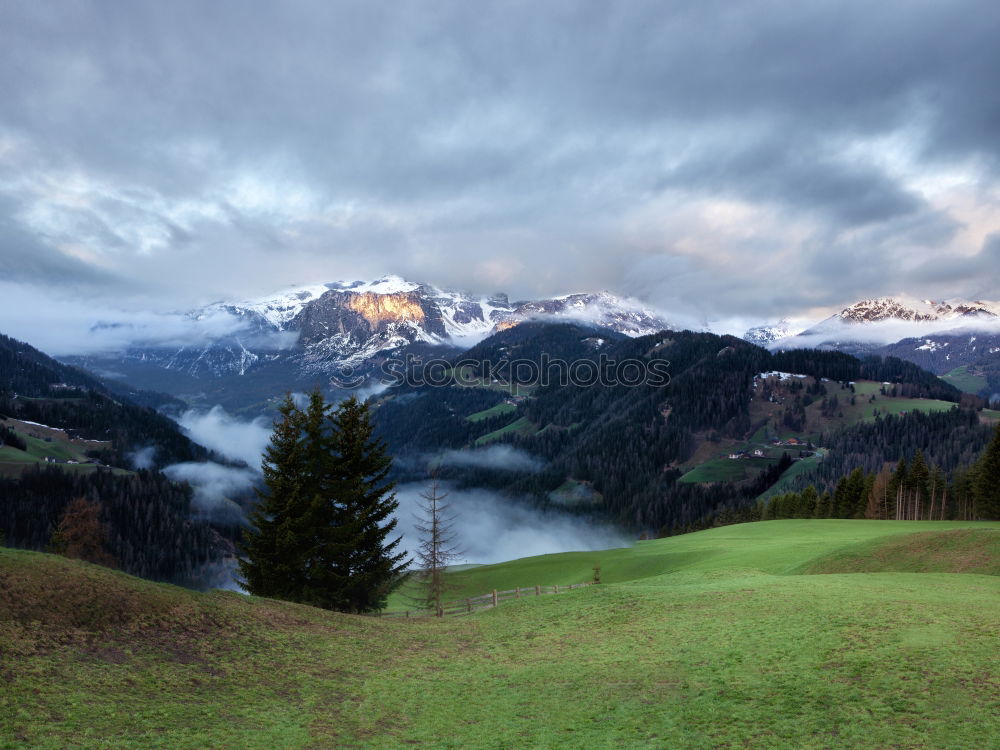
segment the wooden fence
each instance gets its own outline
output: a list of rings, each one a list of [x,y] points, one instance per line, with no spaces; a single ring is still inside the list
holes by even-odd
[[[469,614],[498,606],[500,602],[528,597],[562,593],[587,586],[592,585],[593,581],[567,585],[523,587],[502,591],[494,590],[490,593],[479,596],[445,602],[436,616],[460,616]],[[383,617],[428,617],[436,614],[431,610],[405,610],[403,611],[381,611],[378,616]]]

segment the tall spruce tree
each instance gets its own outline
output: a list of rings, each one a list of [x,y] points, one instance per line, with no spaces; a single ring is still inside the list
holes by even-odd
[[[383,441],[375,437],[368,405],[352,397],[342,403],[331,416],[331,453],[334,459],[328,480],[335,493],[327,560],[333,581],[339,584],[334,608],[352,612],[367,612],[384,608],[388,595],[402,582],[408,562],[405,551],[397,552],[402,537],[390,538],[398,522],[391,516],[398,506],[393,490],[394,482],[388,480],[392,460]]]
[[[250,528],[245,531],[242,546],[242,557],[239,564],[245,587],[251,594],[298,601],[304,588],[304,563],[300,532],[307,498],[305,449],[303,431],[305,415],[295,405],[289,393],[279,407],[279,419],[275,422],[270,443],[265,451],[262,466],[265,489],[258,492],[258,503],[250,515]]]
[[[976,466],[973,490],[976,517],[983,519],[1000,519],[1000,424],[995,429],[993,438]]]

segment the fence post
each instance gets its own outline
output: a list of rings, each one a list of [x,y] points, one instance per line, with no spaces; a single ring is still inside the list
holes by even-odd
[[[497,608],[498,604],[498,594],[497,590],[493,590],[492,593],[492,606]]]
[[[472,612],[472,607],[471,598],[467,598],[466,602],[467,604],[467,612],[470,613]]]
[[[518,585],[515,590],[515,598],[520,598],[520,588]]]
[[[557,594],[559,593],[559,586],[557,583],[554,587],[554,593]]]
[[[535,595],[538,596],[540,595],[540,585],[536,584],[535,589]]]
[[[409,618],[409,610],[406,610],[405,613],[405,617],[408,618]]]

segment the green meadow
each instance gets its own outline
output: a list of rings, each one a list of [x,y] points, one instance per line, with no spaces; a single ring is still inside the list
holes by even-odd
[[[524,416],[503,427],[477,438],[473,443],[477,446],[484,445],[509,435],[518,434],[533,434],[538,431],[538,427]]]
[[[987,387],[987,379],[985,376],[969,373],[966,366],[961,366],[951,371],[946,374],[941,376],[942,379],[964,392],[976,394]]]
[[[346,615],[221,591],[198,593],[47,555],[0,548],[0,748],[400,748],[992,748],[1000,735],[1000,677],[997,652],[1000,594],[997,566],[1000,523],[792,520],[730,526],[613,550],[549,555],[457,571],[450,576],[458,596],[501,589],[588,581],[599,565],[602,583],[558,595],[522,598],[470,616],[451,618],[378,618]]]

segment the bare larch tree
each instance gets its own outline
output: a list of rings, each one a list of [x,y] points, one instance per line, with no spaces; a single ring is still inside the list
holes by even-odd
[[[419,535],[419,545],[415,553],[416,579],[421,587],[420,603],[433,610],[437,616],[442,616],[443,596],[449,588],[444,575],[447,566],[462,554],[455,540],[454,523],[456,516],[452,515],[450,504],[444,502],[447,493],[441,493],[440,482],[433,476],[428,488],[420,493],[421,500],[418,504],[417,522],[415,528]]]

